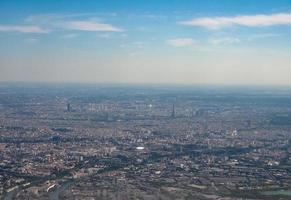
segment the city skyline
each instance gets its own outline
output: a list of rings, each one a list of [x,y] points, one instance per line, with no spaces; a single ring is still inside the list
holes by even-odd
[[[290,45],[291,21],[291,1],[286,0],[261,2],[262,1],[232,1],[228,0],[216,1],[188,1],[121,1],[41,1],[5,1],[0,1],[0,81],[65,82],[150,83],[193,84],[260,85],[291,85],[289,75],[291,71]]]

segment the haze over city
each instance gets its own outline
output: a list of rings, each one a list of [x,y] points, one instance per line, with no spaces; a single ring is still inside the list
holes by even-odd
[[[291,0],[92,0],[0,0],[0,200],[219,200],[291,200]]]
[[[63,0],[39,1],[35,0],[19,1],[1,0],[0,5],[0,81],[56,82],[155,83],[188,84],[264,85],[291,85],[291,58],[290,53],[291,37],[291,0],[268,1],[250,0],[222,0],[218,1],[202,0],[175,0],[163,1],[159,0],[119,1],[108,0],[104,1]]]

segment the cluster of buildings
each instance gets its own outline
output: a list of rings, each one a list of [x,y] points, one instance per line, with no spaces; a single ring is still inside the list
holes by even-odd
[[[270,116],[275,112],[287,112],[291,111],[278,105],[271,107],[246,102],[222,100],[215,96],[203,96],[187,94],[145,94],[118,96],[101,96],[88,94],[74,98],[64,92],[48,93],[45,99],[42,93],[27,94],[22,102],[15,93],[7,94],[11,100],[10,103],[2,103],[0,110],[0,196],[5,198],[22,199],[53,199],[57,197],[64,199],[179,199],[251,198],[264,199],[264,191],[289,188],[291,184],[291,127],[272,125]],[[279,197],[288,199],[288,196]]]

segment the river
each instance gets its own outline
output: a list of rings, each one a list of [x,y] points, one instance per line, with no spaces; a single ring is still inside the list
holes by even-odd
[[[260,193],[267,196],[282,195],[287,196],[291,196],[291,190],[274,190],[272,191],[264,191]]]
[[[49,196],[50,200],[59,200],[59,198],[60,194],[64,192],[71,187],[74,183],[74,181],[72,180],[70,180],[63,183],[63,184],[55,189],[52,189],[50,193],[49,191]]]
[[[15,195],[20,191],[20,188],[16,188],[6,193],[4,197],[4,200],[13,200]]]

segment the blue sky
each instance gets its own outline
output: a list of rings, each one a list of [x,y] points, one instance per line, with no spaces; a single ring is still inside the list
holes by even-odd
[[[262,1],[258,0],[191,0],[142,0],[131,1],[127,0],[118,1],[102,0],[95,1],[83,0],[33,0],[20,1],[6,0],[0,0],[0,81],[41,81],[64,82],[115,82],[138,83],[229,84],[291,85],[291,50],[291,0]]]

